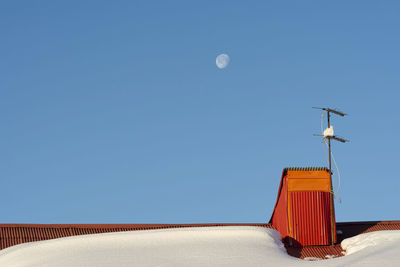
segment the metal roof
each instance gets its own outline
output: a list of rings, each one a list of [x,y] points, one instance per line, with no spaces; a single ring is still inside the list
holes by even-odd
[[[90,234],[139,230],[146,230],[172,228],[191,227],[210,227],[217,226],[221,227],[228,226],[253,226],[269,228],[273,228],[271,224],[255,223],[216,223],[214,224],[0,224],[0,250],[15,245],[23,243],[52,239],[63,237]],[[340,245],[341,240],[353,236],[363,233],[382,230],[400,230],[400,221],[376,221],[372,222],[351,222],[337,223],[337,230],[343,233],[338,235],[338,244],[331,246],[315,246],[293,247],[285,246],[290,255],[303,259],[309,257],[325,259],[329,257],[338,257],[343,256],[343,251]]]
[[[268,224],[220,224],[215,224],[0,224],[0,250],[12,246],[23,243],[59,238],[63,237],[72,236],[91,234],[128,231],[141,230],[149,230],[171,228],[194,227],[230,226],[257,226],[261,227],[272,228],[272,226]]]
[[[328,171],[328,168],[326,167],[288,167],[284,168],[284,171]]]

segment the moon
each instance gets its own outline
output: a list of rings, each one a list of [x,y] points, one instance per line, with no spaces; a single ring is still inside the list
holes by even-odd
[[[230,61],[230,57],[226,54],[221,54],[216,57],[216,65],[219,69],[223,69],[226,68]]]

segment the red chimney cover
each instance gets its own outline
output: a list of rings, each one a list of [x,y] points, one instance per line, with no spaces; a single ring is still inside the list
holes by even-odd
[[[277,200],[270,222],[281,234],[284,242],[288,243],[293,246],[324,245],[330,245],[336,243],[336,232],[334,207],[332,191],[331,177],[328,168],[285,168],[283,172],[279,188]]]

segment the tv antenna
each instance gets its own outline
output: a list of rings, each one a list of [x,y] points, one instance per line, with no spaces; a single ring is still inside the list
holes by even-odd
[[[335,235],[334,231],[335,227],[334,226],[335,222],[333,210],[333,206],[334,198],[333,196],[335,193],[332,182],[332,171],[331,160],[332,156],[331,147],[331,140],[335,140],[340,142],[345,143],[349,141],[341,137],[335,136],[334,133],[333,127],[330,123],[330,119],[331,113],[338,115],[342,117],[348,115],[344,113],[335,109],[326,108],[318,107],[312,107],[315,109],[319,109],[325,111],[327,115],[327,127],[324,131],[323,128],[323,117],[321,117],[321,130],[322,134],[318,135],[319,134],[314,134],[314,136],[322,136],[325,143],[328,142],[329,158],[329,172],[331,179],[330,178],[331,185],[331,189],[332,191],[330,195],[331,217],[331,221],[332,237]],[[340,188],[340,173],[335,160],[335,165],[338,172],[338,176],[339,186]],[[332,240],[332,245],[334,245],[333,237]]]
[[[315,109],[319,109],[325,111],[326,111],[327,116],[327,124],[328,128],[325,129],[322,134],[314,134],[314,136],[319,136],[323,137],[323,140],[327,140],[328,144],[329,158],[329,169],[331,176],[332,174],[331,159],[332,155],[331,148],[331,140],[335,140],[344,143],[349,142],[349,140],[347,140],[341,137],[334,135],[334,131],[333,127],[330,123],[330,119],[331,113],[338,115],[342,117],[346,116],[347,114],[335,109],[326,108],[318,107],[312,107]]]

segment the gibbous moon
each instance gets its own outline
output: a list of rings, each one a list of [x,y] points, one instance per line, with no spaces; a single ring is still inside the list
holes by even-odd
[[[226,54],[221,54],[217,56],[216,60],[216,64],[219,69],[223,69],[223,68],[227,67],[228,63],[229,65],[230,57]]]

